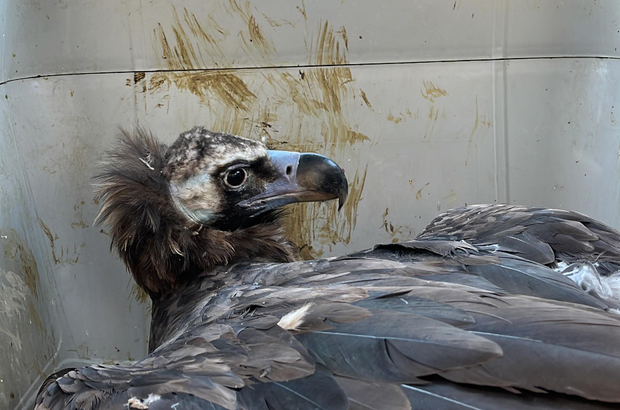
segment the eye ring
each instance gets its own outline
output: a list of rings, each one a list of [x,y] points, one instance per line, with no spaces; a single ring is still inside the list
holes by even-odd
[[[229,187],[235,189],[240,187],[246,182],[247,178],[247,171],[242,168],[236,168],[225,173],[224,178],[224,183]]]

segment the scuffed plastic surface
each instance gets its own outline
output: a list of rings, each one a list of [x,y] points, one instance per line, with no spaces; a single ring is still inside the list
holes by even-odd
[[[467,203],[506,202],[574,209],[620,228],[619,186],[619,126],[616,119],[620,85],[618,3],[614,1],[431,1],[382,3],[309,1],[278,2],[216,1],[157,2],[121,1],[91,2],[28,2],[0,1],[0,207],[0,408],[30,408],[35,390],[46,375],[61,366],[137,359],[145,353],[148,330],[147,303],[136,301],[130,279],[121,263],[108,252],[109,240],[104,228],[91,226],[98,206],[92,199],[92,178],[102,153],[112,145],[119,126],[148,125],[163,141],[172,142],[178,133],[197,124],[262,140],[280,149],[314,151],[332,156],[346,171],[352,191],[341,213],[331,204],[298,205],[286,224],[306,257],[328,256],[415,236],[439,211]]]

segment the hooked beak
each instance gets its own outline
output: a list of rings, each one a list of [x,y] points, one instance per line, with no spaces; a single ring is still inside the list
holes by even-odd
[[[274,181],[266,185],[264,192],[240,203],[239,205],[252,210],[256,213],[274,209],[289,204],[299,202],[325,201],[338,198],[339,202],[339,210],[343,205],[348,193],[348,184],[343,170],[332,160],[324,156],[312,153],[302,153],[270,150],[268,152],[272,163],[275,167],[279,175]]]

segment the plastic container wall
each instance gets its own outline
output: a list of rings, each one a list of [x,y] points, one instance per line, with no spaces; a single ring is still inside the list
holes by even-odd
[[[296,205],[286,224],[306,258],[333,255],[415,236],[438,212],[467,203],[508,202],[579,210],[619,229],[620,128],[616,119],[620,85],[620,4],[616,1],[553,0],[493,1],[437,0],[385,2],[277,1],[252,2],[239,0],[151,2],[132,0],[35,2],[0,0],[0,245],[0,408],[31,408],[34,393],[45,376],[59,367],[91,362],[115,362],[143,357],[148,333],[148,304],[135,299],[131,280],[119,260],[109,253],[109,240],[104,227],[91,225],[99,205],[93,201],[92,177],[103,152],[112,146],[119,126],[146,125],[167,143],[194,124],[264,140],[273,147],[326,153],[345,168],[351,187],[349,200],[340,213],[333,204]]]

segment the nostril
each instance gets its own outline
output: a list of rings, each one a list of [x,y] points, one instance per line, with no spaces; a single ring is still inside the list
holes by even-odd
[[[286,175],[290,176],[292,173],[293,168],[292,167],[291,165],[290,165],[286,167]]]

